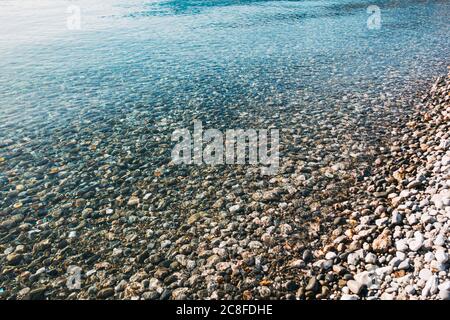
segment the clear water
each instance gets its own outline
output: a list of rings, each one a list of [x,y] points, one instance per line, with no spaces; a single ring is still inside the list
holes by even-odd
[[[450,43],[449,30],[450,4],[447,0],[435,1],[404,0],[390,1],[339,0],[331,1],[286,1],[180,0],[161,1],[123,0],[76,1],[60,0],[0,0],[0,118],[1,136],[15,137],[20,132],[70,120],[84,110],[93,110],[129,112],[138,106],[167,109],[200,107],[221,110],[231,106],[245,108],[251,105],[284,105],[310,97],[332,104],[343,95],[358,92],[375,97],[387,87],[397,87],[399,92],[439,73],[443,73],[449,61]],[[367,7],[373,4],[380,6],[382,22],[380,30],[368,30],[366,23],[368,18]],[[70,4],[81,7],[81,30],[69,30],[66,25]]]
[[[133,159],[127,170],[119,169],[120,182],[130,186],[119,191],[126,196],[138,187],[126,178],[129,170],[141,169],[145,175],[170,162],[171,134],[175,128],[191,125],[194,119],[201,119],[206,126],[223,130],[238,127],[295,129],[315,140],[310,146],[321,145],[323,150],[312,151],[334,163],[340,155],[332,144],[344,145],[356,141],[365,144],[376,142],[389,131],[389,122],[398,119],[394,110],[407,110],[407,100],[427,86],[434,76],[446,72],[450,50],[449,29],[450,3],[446,1],[365,1],[360,0],[318,1],[151,1],[134,0],[74,1],[59,0],[26,1],[0,1],[0,24],[3,31],[0,37],[0,158],[6,159],[0,177],[0,184],[5,196],[13,186],[33,177],[42,182],[42,173],[57,165],[71,171],[68,187],[58,191],[58,179],[53,181],[56,193],[76,194],[84,185],[101,185],[97,172],[105,162],[113,164]],[[373,4],[380,6],[382,23],[379,30],[369,30],[367,7]],[[68,8],[76,4],[81,10],[81,30],[67,29]],[[32,192],[50,190],[50,185],[42,184]],[[183,195],[172,201],[184,202],[194,195]],[[98,200],[113,197],[108,193],[95,195]],[[83,146],[98,143],[95,153]],[[83,151],[73,152],[73,142]],[[284,154],[281,161],[288,161],[291,156]],[[5,208],[14,203],[10,200],[4,203]],[[56,199],[49,206],[57,205],[60,200]],[[36,201],[28,197],[25,202]]]

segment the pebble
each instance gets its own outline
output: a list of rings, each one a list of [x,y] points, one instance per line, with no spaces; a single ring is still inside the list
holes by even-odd
[[[397,268],[400,270],[408,270],[410,267],[410,262],[409,258],[407,259],[406,259],[399,264]]]
[[[330,260],[332,260],[336,258],[337,254],[334,252],[329,252],[325,255],[325,259]]]
[[[411,251],[417,251],[423,246],[424,240],[423,236],[420,232],[416,232],[414,235],[414,238],[409,240],[408,242],[408,246]]]
[[[302,268],[306,266],[305,262],[303,260],[299,259],[295,260],[293,260],[290,264],[291,267],[296,268]]]
[[[77,235],[76,231],[70,231],[68,237],[69,238],[75,238]]]
[[[238,205],[234,205],[229,208],[230,213],[234,214],[237,213],[241,212],[242,210],[241,206],[237,204]]]
[[[430,295],[437,293],[438,289],[438,286],[439,282],[437,276],[433,275],[427,280],[425,286],[422,291],[422,297],[424,298],[429,296]]]
[[[438,286],[439,292],[439,297],[443,300],[450,300],[450,281],[448,280]]]
[[[395,210],[392,214],[391,223],[394,224],[400,224],[402,221],[402,215],[396,211]]]
[[[353,265],[353,266],[357,265],[360,259],[359,255],[354,253],[350,253],[347,258],[347,262],[349,265]]]
[[[349,288],[351,292],[358,295],[361,292],[362,286],[360,283],[354,280],[349,280],[347,283],[347,287]]]
[[[97,294],[97,298],[100,299],[105,299],[110,297],[114,295],[114,289],[110,287],[100,290]]]
[[[9,265],[16,265],[20,264],[23,258],[23,255],[21,254],[15,253],[11,253],[7,255],[6,260],[7,261]]]
[[[302,257],[303,261],[307,262],[306,263],[310,262],[313,258],[312,252],[308,249],[303,252]]]
[[[311,277],[313,278],[310,278],[306,287],[305,288],[306,291],[312,291],[313,293],[317,292],[319,288],[319,284],[316,278],[315,277]]]
[[[444,246],[445,242],[445,238],[443,234],[438,234],[435,239],[434,241],[434,245],[439,246]]]
[[[257,241],[251,241],[248,245],[249,248],[252,249],[257,249],[262,247],[263,246],[261,242]]]
[[[262,298],[266,298],[270,297],[271,293],[271,290],[266,286],[263,286],[259,287],[259,293],[261,297]]]
[[[442,249],[438,249],[435,254],[435,258],[439,263],[443,264],[447,262],[449,257],[447,252]]]
[[[431,278],[433,274],[431,270],[427,269],[423,268],[425,269],[420,270],[419,274],[419,278],[425,281],[427,281]]]
[[[53,139],[44,140],[45,131],[31,137],[20,132],[2,151],[0,182],[1,209],[0,214],[1,261],[3,269],[0,279],[1,297],[71,299],[272,299],[436,299],[448,300],[449,292],[447,243],[450,213],[448,169],[450,140],[448,126],[448,83],[446,78],[436,84],[434,92],[415,105],[405,97],[397,101],[391,93],[385,92],[381,104],[377,97],[346,93],[346,102],[335,108],[322,102],[319,106],[334,109],[327,113],[302,108],[303,98],[288,117],[282,112],[267,118],[263,112],[257,124],[267,127],[277,124],[296,127],[283,132],[280,173],[266,178],[253,166],[174,165],[167,154],[170,143],[170,130],[185,123],[183,119],[202,118],[209,127],[219,127],[231,118],[247,126],[245,119],[254,109],[242,112],[239,104],[220,109],[220,118],[215,112],[200,113],[205,96],[191,97],[188,107],[173,113],[165,108],[163,99],[150,109],[129,104],[127,118],[116,112],[111,122],[107,113],[94,111],[71,118],[66,128],[52,127]],[[71,264],[82,266],[82,288],[74,290],[66,287],[66,269]],[[268,103],[288,107],[291,102],[275,96]],[[365,108],[363,113],[353,110],[356,102]],[[388,109],[379,114],[371,105]],[[303,123],[303,119],[313,120],[314,125]],[[386,136],[379,128],[390,129]],[[31,160],[30,151],[38,156]]]
[[[365,257],[365,262],[369,264],[375,264],[377,261],[377,257],[374,253],[370,253],[370,251]]]
[[[341,300],[360,300],[359,296],[357,295],[344,294],[341,296]]]
[[[139,204],[140,203],[140,199],[138,197],[134,196],[132,196],[128,201],[128,206],[135,206]]]

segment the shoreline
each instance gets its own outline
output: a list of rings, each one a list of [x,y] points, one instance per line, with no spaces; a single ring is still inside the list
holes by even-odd
[[[448,239],[450,232],[450,72],[448,76],[439,76],[427,94],[423,95],[421,103],[416,104],[405,127],[396,128],[389,142],[391,146],[385,153],[375,160],[374,172],[359,186],[351,190],[357,194],[357,201],[345,210],[336,214],[348,222],[332,230],[332,241],[316,252],[317,262],[325,270],[324,265],[328,263],[332,272],[342,276],[330,297],[343,300],[376,299],[388,300],[399,299],[435,299],[450,300],[450,280],[448,276],[449,260]],[[301,292],[301,296],[311,297],[311,293],[318,289],[311,284],[315,281],[311,279],[308,285],[316,290]]]

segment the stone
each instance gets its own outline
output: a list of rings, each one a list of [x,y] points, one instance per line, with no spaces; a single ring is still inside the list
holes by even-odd
[[[426,268],[422,269],[421,269],[419,273],[419,278],[425,281],[427,281],[431,278],[433,274],[432,271]]]
[[[337,226],[338,225],[344,224],[345,222],[345,218],[341,217],[337,217],[333,220],[333,224]]]
[[[372,253],[368,253],[365,257],[365,262],[369,264],[375,264],[377,261],[377,257],[376,255]]]
[[[292,228],[289,224],[282,224],[280,227],[280,231],[282,235],[286,235],[285,236],[290,234],[291,233],[293,229]]]
[[[413,225],[417,224],[418,221],[416,216],[415,214],[411,214],[407,216],[407,221],[409,225]]]
[[[402,216],[398,211],[394,210],[393,214],[392,212],[391,223],[395,225],[397,224],[400,224],[402,221]]]
[[[193,214],[188,218],[187,223],[189,224],[193,224],[200,220],[200,219],[206,215],[206,214],[202,212],[198,212],[198,213]]]
[[[400,239],[395,242],[396,249],[401,252],[407,251],[409,248],[407,243],[407,239]]]
[[[407,257],[406,253],[405,253],[401,251],[397,251],[396,253],[396,257],[400,258],[402,261],[406,259]]]
[[[439,263],[444,264],[447,262],[449,257],[447,252],[443,249],[438,249],[435,254],[435,258]]]
[[[391,274],[393,271],[393,267],[391,266],[385,266],[387,267],[382,267],[375,269],[375,273],[378,277],[382,278],[381,277]]]
[[[160,245],[162,249],[170,246],[172,243],[170,240],[164,240],[162,241],[161,241]]]
[[[445,300],[450,300],[450,291],[448,289],[444,289],[439,291],[439,295],[440,299]]]
[[[281,196],[281,193],[279,189],[275,189],[273,190],[267,191],[263,193],[262,198],[263,201],[266,202],[276,201],[280,200]]]
[[[416,232],[414,235],[414,238],[408,240],[408,246],[411,251],[417,251],[422,247],[424,242],[424,238],[422,234],[420,232]]]
[[[322,265],[322,269],[324,270],[328,270],[332,268],[333,264],[333,260],[324,260]]]
[[[331,169],[336,172],[336,171],[345,170],[346,168],[346,167],[345,163],[336,163],[331,166]]]
[[[319,288],[319,284],[316,278],[315,277],[311,277],[308,282],[307,286],[305,288],[306,291],[313,291],[311,292],[315,293],[317,292]]]
[[[229,212],[233,214],[238,213],[244,210],[242,208],[239,204],[235,204],[237,205],[234,205],[229,208]]]
[[[444,246],[445,242],[445,238],[443,234],[438,234],[435,239],[434,241],[434,245],[439,246]]]
[[[136,206],[140,203],[140,199],[139,198],[135,196],[131,196],[128,201],[128,206]]]
[[[422,291],[422,297],[427,297],[430,295],[437,293],[438,289],[438,283],[439,285],[438,278],[436,275],[434,275],[430,277],[426,283]]]
[[[77,232],[75,231],[70,231],[68,237],[69,238],[75,238],[77,236]]]
[[[270,234],[266,233],[264,233],[261,237],[261,241],[266,244],[270,244],[272,242],[273,238]]]
[[[435,194],[431,197],[431,201],[435,206],[438,209],[443,209],[444,207],[449,205],[450,199],[450,190],[443,189],[439,194]]]
[[[350,290],[353,293],[359,295],[362,289],[362,284],[357,281],[353,280],[349,280],[348,282],[347,280],[347,286]]]
[[[311,251],[307,249],[307,250],[304,251],[302,255],[302,259],[306,262],[305,263],[311,262],[310,261],[314,258]]]
[[[249,248],[252,249],[257,249],[262,247],[263,246],[261,242],[257,241],[251,241],[248,245]]]
[[[294,281],[290,280],[286,282],[284,286],[287,289],[285,290],[292,291],[296,291],[299,287],[299,285]]]
[[[189,290],[189,288],[183,287],[179,288],[178,288],[172,291],[171,295],[173,300],[186,300],[187,298],[187,293]]]
[[[31,290],[29,287],[26,287],[22,289],[17,293],[17,298],[20,299],[28,298],[29,300],[29,295],[28,295]]]
[[[346,273],[347,273],[346,267],[345,269],[344,267],[340,265],[334,264],[332,267],[333,272],[341,276],[345,274]]]
[[[114,289],[110,287],[100,290],[97,294],[97,298],[100,299],[105,299],[110,297],[114,295]]]
[[[373,271],[369,272],[368,271],[364,271],[354,275],[354,280],[356,281],[363,286],[367,287],[371,287],[374,283],[375,277]]]
[[[114,291],[117,292],[123,292],[121,291],[125,290],[126,286],[127,286],[127,282],[125,280],[121,280],[114,288]]]
[[[360,258],[358,254],[354,253],[350,253],[347,257],[347,262],[349,265],[353,265],[353,266],[357,265],[360,260]]]
[[[271,290],[266,286],[261,286],[258,291],[259,291],[260,296],[263,298],[269,298],[271,294]]]
[[[17,225],[18,224],[25,218],[24,215],[20,214],[15,214],[17,215],[14,215],[1,222],[0,223],[0,230],[5,229],[9,229]]]
[[[410,295],[414,295],[416,292],[416,291],[413,285],[407,285],[404,290],[406,294]]]
[[[215,265],[216,270],[220,272],[224,272],[229,269],[231,268],[231,263],[229,262],[220,262]]]
[[[44,300],[45,298],[45,293],[47,290],[47,288],[45,287],[41,287],[39,288],[38,288],[31,290],[28,294],[30,300]]]
[[[291,261],[290,266],[293,268],[302,268],[306,266],[305,262],[304,261],[300,259],[296,259],[296,260]]]
[[[394,297],[394,295],[390,293],[384,292],[380,297],[381,300],[394,300],[395,295]]]
[[[337,255],[336,254],[335,252],[329,252],[325,255],[325,259],[330,260],[331,260],[335,259]]]
[[[445,300],[450,300],[450,281],[448,280],[438,286],[439,291],[439,295],[440,299]]]
[[[434,254],[431,252],[427,252],[424,256],[424,258],[425,262],[429,262],[428,263],[432,261],[433,261],[434,257]]]
[[[407,259],[406,259],[399,264],[397,268],[400,270],[408,270],[410,267],[410,261],[408,257]]]
[[[377,251],[378,252],[386,252],[389,248],[391,245],[391,239],[390,232],[387,228],[373,241],[372,246],[373,250]]]
[[[20,264],[23,258],[23,255],[21,254],[15,253],[11,253],[7,255],[6,260],[9,265],[11,265],[15,266]]]
[[[402,261],[406,260],[399,257],[395,257],[393,258],[389,261],[389,266],[396,267],[398,267]]]

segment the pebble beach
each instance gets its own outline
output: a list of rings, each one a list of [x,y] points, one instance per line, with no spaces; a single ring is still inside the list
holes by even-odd
[[[145,40],[162,51],[148,53],[156,65],[146,70],[147,56],[122,52],[113,40],[98,53],[115,67],[108,69],[93,63],[86,67],[75,49],[67,54],[79,59],[59,73],[60,59],[46,56],[47,47],[33,47],[15,63],[14,48],[4,54],[0,67],[5,70],[0,86],[11,90],[0,94],[0,191],[0,299],[29,299],[234,300],[296,299],[367,300],[448,300],[450,296],[449,258],[450,192],[450,75],[448,65],[449,42],[443,36],[449,4],[436,2],[445,9],[418,14],[420,36],[399,34],[395,9],[380,34],[403,45],[399,50],[391,40],[383,40],[359,26],[358,13],[350,14],[345,28],[359,30],[354,39],[360,47],[335,48],[322,32],[315,40],[334,48],[332,56],[321,52],[323,46],[305,45],[314,54],[303,56],[301,63],[292,58],[294,32],[281,35],[279,54],[266,56],[260,61],[263,43],[237,58],[215,41],[185,32],[191,43],[170,33],[163,33],[184,50],[180,54],[159,55],[170,48],[156,31]],[[171,158],[173,130],[192,127],[194,120],[201,120],[204,127],[225,131],[230,128],[275,128],[280,130],[280,167],[275,175],[262,175],[258,165],[237,165],[175,164]],[[226,18],[221,26],[206,24],[217,12],[200,14],[196,23],[218,36],[244,17],[242,30],[251,35],[254,22],[267,15],[267,11],[280,10],[306,31],[317,28],[292,15],[297,8],[256,6],[256,18],[245,10],[237,18],[227,10],[228,3],[219,9]],[[164,6],[125,15],[134,19],[151,16],[157,27],[168,9]],[[182,29],[192,12],[174,5],[169,16]],[[317,9],[325,27],[334,29],[338,14],[322,14],[322,1]],[[192,52],[200,55],[211,44],[217,55],[198,63]],[[36,53],[47,58],[45,66],[22,63]],[[90,34],[74,38],[84,46],[93,46]],[[350,12],[361,7],[365,15],[365,4],[349,2]],[[436,12],[440,12],[430,27],[423,22]],[[242,48],[231,33],[232,43],[245,53],[249,48]],[[398,9],[416,15],[415,6]],[[109,52],[124,53],[126,62]],[[39,83],[27,74],[30,67]],[[276,30],[285,28],[285,23],[276,25]],[[126,40],[136,46],[136,38]],[[168,66],[160,69],[160,59]]]
[[[450,77],[439,77],[404,122],[393,128],[392,137],[374,149],[373,160],[368,168],[356,169],[345,161],[316,171],[308,165],[294,167],[289,163],[282,165],[282,176],[261,182],[245,179],[252,174],[239,169],[221,177],[209,168],[195,169],[189,175],[169,166],[159,169],[142,181],[138,181],[131,173],[125,180],[143,186],[128,197],[115,191],[115,187],[107,187],[105,201],[94,203],[89,198],[90,193],[98,197],[102,184],[84,185],[79,181],[75,201],[65,201],[50,212],[50,218],[39,215],[39,206],[35,205],[35,216],[27,216],[22,208],[34,205],[29,189],[44,187],[37,181],[26,187],[20,184],[5,194],[6,203],[12,204],[2,212],[0,228],[3,267],[1,277],[2,296],[21,299],[28,298],[81,299],[98,298],[141,299],[345,299],[448,299],[450,291],[448,245],[450,209],[450,121]],[[53,186],[53,193],[36,193],[35,197],[62,198],[71,174],[66,168],[50,166],[44,161],[41,174],[59,182]],[[66,287],[67,277],[64,271],[70,265],[82,266],[87,273],[82,277],[87,289],[70,291]],[[175,192],[196,194],[191,202],[175,203],[166,199],[172,194],[160,187],[152,189],[145,185],[162,179],[164,185],[178,185]],[[188,177],[197,170],[205,170],[210,172],[197,186],[207,191],[199,192]],[[107,181],[118,180],[106,162],[95,171]],[[225,194],[218,194],[213,187],[220,180]],[[96,149],[96,145],[91,143],[75,153]],[[17,177],[12,170],[7,172],[9,184]],[[319,191],[313,189],[324,179],[324,187]],[[342,199],[331,198],[331,194],[341,194]],[[311,189],[312,195],[297,196]],[[10,164],[2,157],[3,168]],[[27,161],[19,157],[7,161]],[[13,148],[5,141],[2,148]],[[169,177],[175,169],[177,179]],[[204,211],[189,209],[203,207]]]

